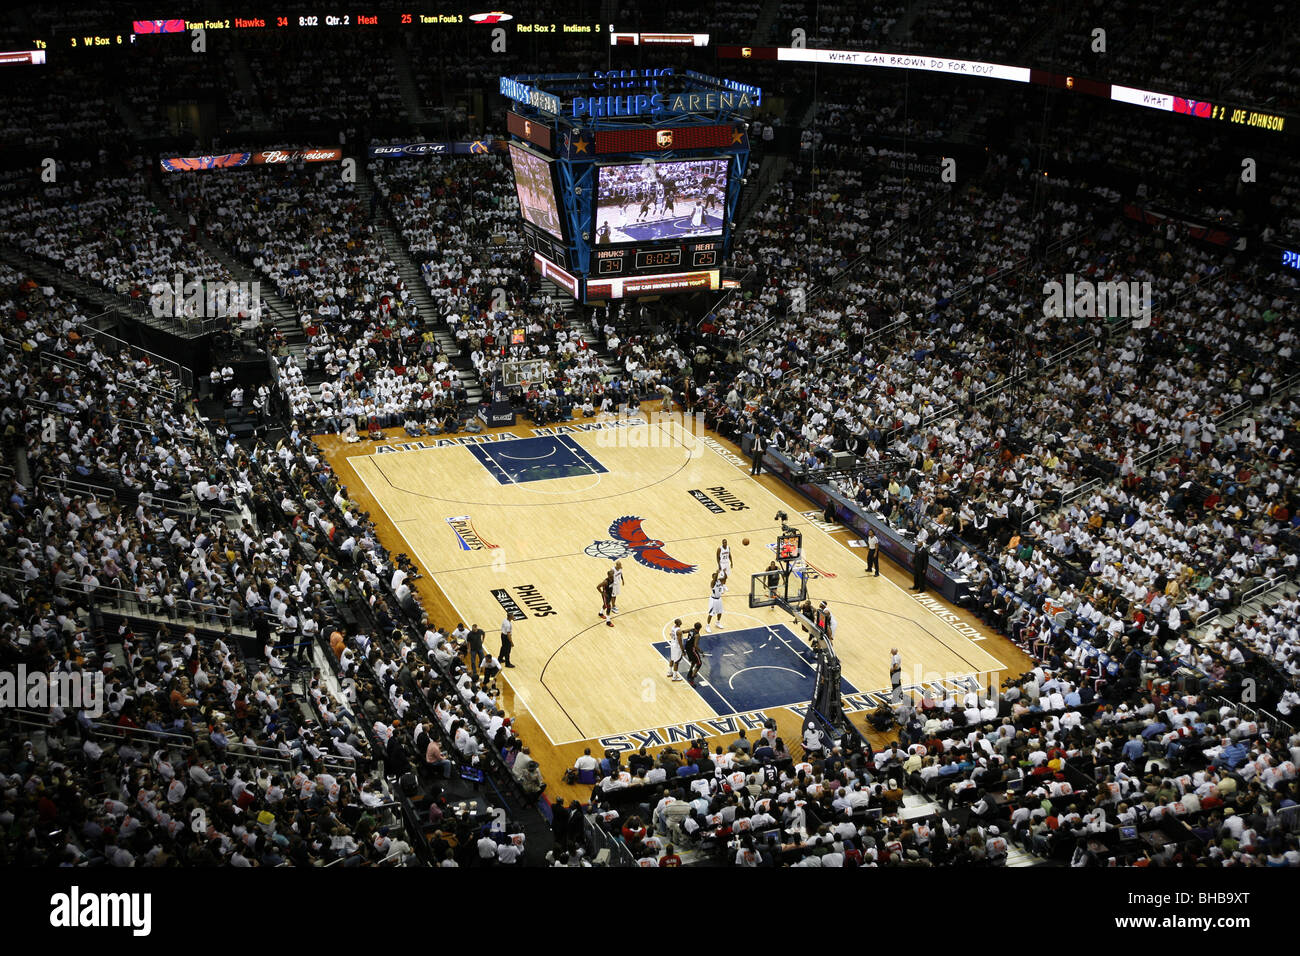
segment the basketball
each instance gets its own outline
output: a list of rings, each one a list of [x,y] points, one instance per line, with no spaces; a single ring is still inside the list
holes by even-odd
[[[750,542],[748,538],[744,538],[743,540],[742,538],[742,545],[744,546],[748,546]]]

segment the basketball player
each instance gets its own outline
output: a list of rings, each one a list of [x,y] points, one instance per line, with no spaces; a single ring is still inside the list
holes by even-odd
[[[691,212],[690,225],[693,228],[701,228],[704,224],[704,217],[705,213],[704,206],[704,200],[702,198],[694,204]]]
[[[722,618],[723,612],[722,595],[726,592],[727,588],[716,572],[711,579],[711,589],[706,620],[705,633],[712,633],[711,623],[716,615],[719,630],[723,630]]]
[[[828,606],[827,602],[824,599],[820,604],[815,619],[816,623],[821,628],[827,639],[833,642],[835,636],[836,622]]]
[[[679,682],[683,679],[678,672],[683,653],[682,642],[682,624],[681,619],[675,619],[669,635],[669,661],[667,678],[675,682]]]
[[[617,601],[618,596],[621,592],[621,588],[623,580],[623,567],[621,561],[616,561],[612,570],[612,574],[610,590],[610,610],[612,614],[618,614]]]
[[[682,635],[683,654],[689,665],[687,680],[691,685],[695,684],[695,679],[702,664],[702,659],[699,647],[700,634],[702,625],[697,621],[693,628]]]
[[[776,598],[777,596],[781,578],[781,573],[776,561],[771,561],[766,569],[765,578],[765,583],[770,598]]]
[[[650,192],[645,190],[636,221],[643,222],[650,212],[652,198]]]
[[[613,623],[610,617],[610,612],[612,597],[610,593],[615,570],[611,568],[603,580],[597,585],[597,589],[601,596],[602,600],[602,609],[598,615],[604,620],[607,626],[614,627]]]
[[[727,539],[723,539],[717,551],[718,572],[716,576],[725,581],[729,574],[731,566],[731,554]]]

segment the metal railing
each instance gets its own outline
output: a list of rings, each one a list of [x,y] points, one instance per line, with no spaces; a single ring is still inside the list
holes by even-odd
[[[66,594],[81,598],[91,599],[98,604],[130,614],[154,617],[165,617],[170,621],[204,627],[214,624],[223,627],[233,626],[230,609],[219,604],[176,598],[170,606],[158,595],[143,599],[137,592],[102,584],[89,589],[79,583],[59,585],[59,590]]]
[[[1234,606],[1240,607],[1265,594],[1292,582],[1292,578],[1280,574],[1272,578],[1267,578],[1242,592],[1240,599]],[[1195,623],[1196,630],[1201,630],[1223,615],[1223,611],[1219,608],[1212,608],[1200,617]]]
[[[1268,395],[1255,399],[1249,399],[1218,415],[1214,420],[1216,427],[1239,418],[1257,406],[1270,404],[1282,395],[1300,384],[1300,373],[1294,373],[1272,384]],[[1134,461],[1135,470],[1145,469],[1155,462],[1173,453],[1184,446],[1181,442],[1170,442],[1152,450]]]
[[[779,323],[787,321],[792,314],[799,314],[788,309],[784,315],[774,315],[756,327],[738,337],[738,346],[743,347],[765,333]],[[805,300],[815,294],[815,290],[810,290],[805,293]]]
[[[88,721],[89,727],[99,736],[106,739],[122,741],[143,739],[157,745],[188,752],[194,750],[198,739],[192,735],[134,727],[126,727],[102,721]],[[290,775],[297,769],[298,761],[276,749],[234,741],[224,750],[227,755],[273,766],[286,775]],[[0,710],[0,718],[25,726],[48,729],[52,726],[49,713],[28,708]],[[356,771],[354,759],[332,755],[323,755],[319,760],[322,767],[334,774],[350,775]]]
[[[117,497],[117,491],[110,487],[54,475],[44,475],[38,481],[38,486],[48,488],[52,487],[78,495],[88,495],[95,498],[115,501]]]
[[[911,318],[901,318],[893,321],[884,326],[869,333],[862,339],[862,347],[864,348],[887,335],[899,329],[900,327],[910,325]]]
[[[744,290],[745,283],[752,279],[757,271],[756,267],[750,266],[737,280],[737,286],[727,289],[715,304],[705,311],[704,315],[696,324],[697,330],[709,315],[714,315],[727,304],[731,298]]]
[[[194,371],[176,361],[128,342],[90,323],[110,316],[115,322],[120,314],[118,310],[114,309],[91,316],[78,329],[79,333],[86,333],[98,339],[109,339],[120,349],[125,349],[131,354],[144,359],[150,363],[168,369],[182,386],[192,390],[194,386]],[[173,392],[178,401],[181,396],[178,388]]]
[[[1290,723],[1278,715],[1265,710],[1261,707],[1257,708],[1243,702],[1231,700],[1223,697],[1213,697],[1213,701],[1219,706],[1221,711],[1225,710],[1238,717],[1244,716],[1263,727],[1276,736],[1283,737],[1288,737],[1296,732],[1296,728]]]
[[[584,832],[589,858],[594,860],[603,851],[608,851],[608,860],[605,865],[613,867],[636,867],[635,860],[630,850],[621,838],[613,835],[602,826],[592,815],[584,814]]]
[[[168,498],[143,491],[136,496],[139,502],[147,508],[154,508],[188,516],[204,515],[225,520],[240,514],[238,509],[216,505],[206,508],[200,503]],[[120,490],[58,475],[46,475],[39,478],[38,485],[48,488],[56,488],[74,495],[88,495],[99,499],[119,502]]]
[[[1092,479],[1078,486],[1067,494],[1063,495],[1059,507],[1062,508],[1072,503],[1091,491],[1105,483],[1104,479],[1096,478],[1098,479]]]
[[[31,407],[63,416],[76,415],[79,409],[69,403],[52,403],[37,399],[29,398],[23,403]],[[157,425],[126,418],[109,411],[105,411],[114,424],[137,430],[146,435],[153,435],[158,433],[159,429]],[[169,440],[192,445],[198,444],[196,440],[179,433],[175,433],[166,436]]]
[[[51,366],[68,367],[84,370],[87,378],[99,375],[88,365],[75,359],[71,359],[43,349],[39,349],[34,353],[41,367],[48,370]],[[170,401],[179,401],[177,388],[161,388],[155,385],[134,381],[128,378],[122,378],[115,381],[115,385]]]

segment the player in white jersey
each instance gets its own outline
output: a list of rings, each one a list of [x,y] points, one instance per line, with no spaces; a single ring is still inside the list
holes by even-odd
[[[725,581],[729,574],[731,566],[731,553],[727,539],[723,539],[721,544],[717,551],[717,555],[718,571],[716,576]]]
[[[728,589],[716,573],[711,580],[711,590],[707,613],[705,630],[707,634],[712,632],[712,620],[716,615],[719,630],[723,630],[722,619],[723,612],[722,595]]]
[[[623,567],[621,561],[616,561],[613,568],[613,577],[610,583],[610,593],[611,613],[618,614],[617,600],[620,593],[623,580]]]
[[[682,624],[681,619],[675,619],[669,635],[669,661],[667,678],[673,681],[679,681],[683,680],[678,671],[682,656],[682,649],[681,636]]]

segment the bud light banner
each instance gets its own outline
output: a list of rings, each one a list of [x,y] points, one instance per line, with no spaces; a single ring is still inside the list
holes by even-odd
[[[504,141],[489,139],[464,142],[431,142],[388,144],[372,144],[367,151],[370,158],[428,157],[454,155],[486,155],[491,152],[501,152],[505,150]]]
[[[188,171],[223,168],[237,168],[252,164],[284,164],[292,160],[307,162],[340,161],[343,151],[338,147],[312,148],[236,152],[232,153],[189,157],[175,157],[162,159],[160,164],[163,171]]]

